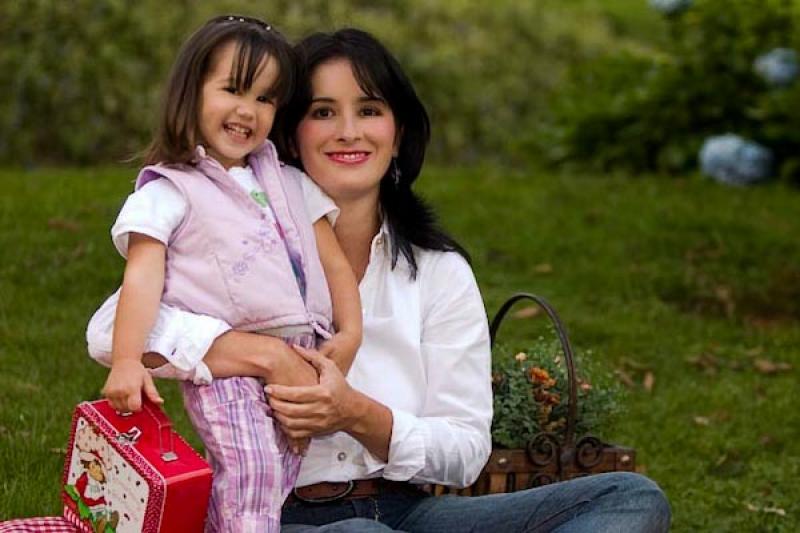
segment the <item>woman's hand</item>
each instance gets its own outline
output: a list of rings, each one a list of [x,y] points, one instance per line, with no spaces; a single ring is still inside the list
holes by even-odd
[[[307,350],[296,346],[295,350],[311,363],[319,374],[319,384],[315,386],[290,387],[275,385],[266,386],[268,400],[273,410],[273,415],[279,422],[284,431],[290,439],[299,439],[329,434],[338,431],[344,431],[357,440],[373,455],[384,461],[388,461],[393,423],[392,411],[384,405],[350,387],[341,371],[333,361],[312,350]]]
[[[269,403],[273,410],[273,416],[278,420],[289,439],[297,439],[328,434],[349,428],[356,416],[354,410],[354,398],[355,392],[346,381],[341,371],[333,361],[323,356],[318,351],[294,347],[319,373],[319,384],[312,386],[287,386],[271,384],[266,387]]]

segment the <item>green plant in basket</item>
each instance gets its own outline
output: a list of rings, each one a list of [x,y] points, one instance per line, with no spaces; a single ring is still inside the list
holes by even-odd
[[[492,385],[494,394],[494,416],[492,426],[492,438],[495,446],[505,448],[524,448],[537,433],[546,432],[562,437],[566,431],[569,391],[568,371],[561,345],[555,340],[550,341],[541,336],[525,350],[516,352],[505,346],[495,346],[493,353]],[[588,433],[601,434],[607,431],[619,409],[619,399],[623,391],[610,375],[575,354],[577,389],[577,412],[575,432],[578,437]]]

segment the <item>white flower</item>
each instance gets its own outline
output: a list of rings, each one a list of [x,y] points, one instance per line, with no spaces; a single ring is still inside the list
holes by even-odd
[[[797,78],[800,73],[800,65],[798,62],[797,52],[793,49],[789,48],[775,48],[769,52],[761,55],[754,61],[753,67],[756,73],[764,79],[769,84],[776,87],[785,87],[789,85]]]
[[[746,140],[736,134],[728,134],[710,137],[704,142],[699,154],[700,163],[702,172],[723,183],[734,185],[747,185],[761,181],[770,176],[772,168],[773,158],[770,150],[752,141]]]
[[[649,0],[649,3],[652,8],[666,15],[675,15],[680,13],[691,7],[693,0]]]

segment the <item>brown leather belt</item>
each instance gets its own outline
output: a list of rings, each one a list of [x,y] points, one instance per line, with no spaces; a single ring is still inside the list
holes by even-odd
[[[381,478],[372,478],[374,479],[356,480],[345,482],[324,482],[302,487],[295,487],[286,500],[286,504],[303,503],[323,503],[346,499],[355,499],[369,497],[388,492],[415,492],[421,490],[419,486],[406,482],[392,481]]]

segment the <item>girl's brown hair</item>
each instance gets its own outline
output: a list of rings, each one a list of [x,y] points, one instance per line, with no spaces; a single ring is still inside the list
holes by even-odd
[[[195,154],[195,148],[201,141],[198,119],[202,86],[211,67],[212,56],[219,47],[230,42],[236,42],[236,53],[231,77],[238,92],[249,90],[263,61],[269,58],[276,60],[279,73],[270,91],[277,109],[287,103],[294,88],[293,51],[286,39],[272,27],[259,19],[233,15],[214,17],[198,30],[184,43],[172,67],[163,95],[161,115],[157,124],[153,140],[146,149],[143,157],[145,164],[166,163],[191,163]]]

